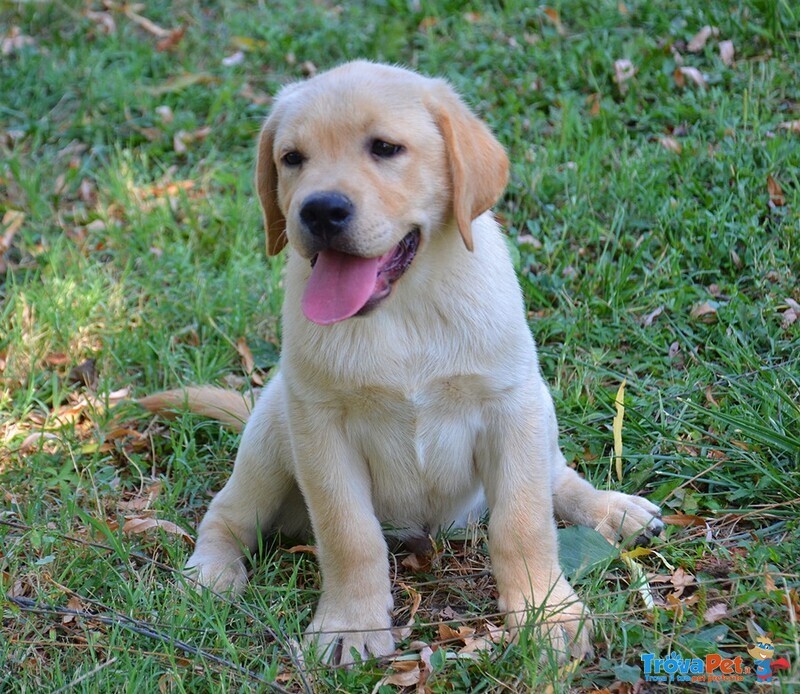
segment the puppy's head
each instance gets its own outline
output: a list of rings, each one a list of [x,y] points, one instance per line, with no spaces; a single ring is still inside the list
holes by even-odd
[[[467,248],[472,250],[471,221],[497,201],[507,183],[508,161],[502,147],[445,82],[427,78],[401,68],[356,61],[282,90],[260,136],[256,180],[258,194],[263,208],[269,254],[277,254],[287,242],[314,266],[303,297],[303,313],[314,322],[326,325],[369,310],[390,294],[394,283],[404,274],[431,235],[455,224]]]

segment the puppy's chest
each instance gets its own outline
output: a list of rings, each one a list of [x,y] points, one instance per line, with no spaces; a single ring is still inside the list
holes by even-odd
[[[347,435],[369,464],[373,485],[373,503],[380,520],[417,522],[433,526],[454,515],[467,498],[474,494],[477,486],[473,462],[476,439],[482,426],[482,403],[487,388],[480,377],[457,376],[434,382],[419,390],[395,391],[363,389],[349,395],[343,412]]]

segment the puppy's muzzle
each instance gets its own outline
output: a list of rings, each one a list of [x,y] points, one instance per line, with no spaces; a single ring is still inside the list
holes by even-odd
[[[354,217],[355,207],[353,203],[347,196],[335,191],[311,193],[303,202],[299,214],[302,223],[309,233],[322,242],[323,246],[328,246],[334,238],[346,230]]]

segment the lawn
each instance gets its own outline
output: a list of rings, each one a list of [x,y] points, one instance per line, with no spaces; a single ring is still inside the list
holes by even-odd
[[[800,188],[800,9],[791,1],[574,0],[559,3],[430,1],[217,3],[0,2],[0,586],[0,691],[394,691],[403,684],[424,691],[666,691],[667,685],[645,682],[642,655],[735,658],[754,669],[748,649],[768,636],[791,667],[775,677],[782,692],[800,685]],[[279,86],[357,56],[397,63],[449,79],[504,143],[513,161],[510,186],[495,210],[506,227],[546,380],[551,384],[569,463],[599,486],[644,494],[662,505],[670,525],[648,549],[629,552],[599,542],[591,531],[561,530],[563,566],[595,615],[594,658],[559,668],[531,637],[510,646],[501,641],[483,527],[442,535],[431,558],[394,554],[396,622],[403,627],[397,658],[337,670],[306,659],[296,645],[318,599],[320,582],[312,548],[265,540],[246,594],[235,601],[178,590],[197,524],[230,471],[238,437],[215,423],[182,413],[169,423],[144,413],[131,399],[168,387],[209,382],[244,390],[264,384],[279,356],[282,258],[265,258],[263,231],[252,185],[255,136]],[[712,684],[719,691],[753,691],[756,675],[750,670],[740,681]],[[672,691],[707,690],[707,684],[675,682]]]

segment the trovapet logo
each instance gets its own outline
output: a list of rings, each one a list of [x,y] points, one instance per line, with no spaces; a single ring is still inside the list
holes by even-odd
[[[719,682],[742,682],[751,672],[751,667],[744,665],[742,656],[727,658],[719,654],[710,654],[702,658],[694,658],[686,659],[676,652],[672,652],[665,659],[650,653],[640,655],[643,664],[644,678],[646,682],[698,682],[702,683]]]
[[[773,660],[775,649],[770,637],[762,636],[747,652],[754,660],[755,668],[745,664],[742,656],[729,658],[719,654],[710,654],[702,658],[685,658],[673,651],[665,659],[648,652],[641,655],[645,681],[665,683],[680,682],[705,683],[730,682],[743,682],[751,679],[754,674],[758,682],[771,682],[774,674],[781,669],[789,669],[790,663],[784,658]]]

